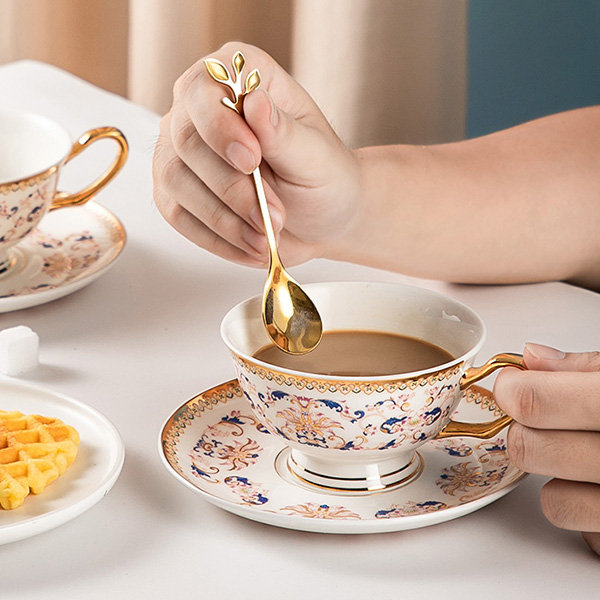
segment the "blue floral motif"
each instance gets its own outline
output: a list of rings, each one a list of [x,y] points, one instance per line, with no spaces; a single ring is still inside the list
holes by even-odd
[[[247,477],[233,476],[229,476],[224,479],[224,483],[234,490],[246,504],[261,505],[265,504],[270,499],[262,494],[262,489],[250,481]]]
[[[424,412],[425,422],[427,425],[431,425],[440,418],[440,417],[442,413],[441,409],[438,407],[433,408],[432,410]]]
[[[318,399],[314,402],[320,403],[328,407],[329,408],[334,410],[339,413],[343,412],[343,409],[341,405],[337,402],[330,400],[322,399]]]
[[[380,430],[386,433],[391,434],[397,433],[402,428],[397,425],[405,423],[407,419],[407,415],[400,418],[396,417],[392,417],[387,420],[380,425]]]
[[[431,500],[416,503],[412,501],[407,502],[403,505],[393,504],[387,509],[381,509],[375,513],[375,518],[381,519],[388,518],[396,518],[434,512],[448,508],[447,504],[443,502]]]
[[[464,457],[469,456],[473,454],[473,449],[465,443],[461,442],[444,442],[439,445],[440,449],[447,453],[449,456]]]
[[[368,449],[381,450],[397,447],[406,440],[415,445],[434,436],[436,424],[445,419],[454,407],[453,385],[435,385],[428,386],[426,397],[411,406],[412,392],[408,391],[380,399],[357,409],[342,400],[298,395],[279,389],[266,388],[266,393],[263,398],[256,389],[248,391],[254,401],[253,407],[259,418],[272,433],[277,434],[290,441],[307,446],[352,451]],[[346,429],[349,423],[354,426],[350,435]],[[389,439],[381,439],[381,432]]]

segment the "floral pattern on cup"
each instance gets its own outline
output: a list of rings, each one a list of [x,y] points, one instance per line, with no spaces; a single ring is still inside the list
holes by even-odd
[[[55,191],[56,177],[51,177],[38,188],[33,191],[27,190],[18,190],[6,195],[0,195],[0,252],[16,243],[33,230],[44,215],[48,204]]]
[[[242,373],[244,393],[257,417],[270,432],[282,436],[287,440],[301,445],[347,451],[372,450],[390,450],[406,444],[410,445],[419,444],[436,435],[440,428],[438,421],[447,419],[454,410],[456,402],[455,386],[459,383],[437,382],[424,385],[417,391],[379,395],[357,409],[352,406],[351,400],[326,398],[314,395],[297,395],[281,389],[267,386],[261,391]]]

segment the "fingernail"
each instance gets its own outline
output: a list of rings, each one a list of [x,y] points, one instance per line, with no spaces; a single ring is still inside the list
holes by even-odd
[[[242,233],[243,240],[251,247],[256,258],[264,260],[268,251],[267,243],[264,234],[257,233],[256,231],[249,227],[245,227]]]
[[[226,149],[225,154],[230,163],[239,170],[247,174],[252,173],[256,167],[254,156],[250,150],[239,142],[232,142]]]
[[[566,355],[565,352],[559,350],[552,347],[528,342],[525,346],[526,350],[535,357],[541,359],[556,360],[560,360],[564,359]]]
[[[273,100],[269,93],[265,91],[265,93],[268,98],[270,102],[271,108],[270,117],[270,121],[273,127],[277,126],[279,120],[279,116],[277,108],[275,105]]]
[[[264,225],[260,208],[258,204],[256,203],[251,210],[249,216],[250,219],[254,225],[256,230],[260,232],[264,232]]]
[[[283,229],[283,218],[280,212],[269,205],[269,212],[274,232],[277,233]],[[257,204],[251,211],[249,216],[251,221],[255,224],[258,231],[263,232],[265,231],[262,215],[260,208]]]
[[[283,218],[280,212],[270,207],[269,211],[274,232],[276,233],[280,232],[283,228]]]

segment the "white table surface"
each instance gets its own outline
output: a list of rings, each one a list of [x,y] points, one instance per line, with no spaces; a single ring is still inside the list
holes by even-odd
[[[218,509],[179,484],[163,467],[157,454],[157,435],[164,420],[175,408],[200,391],[235,376],[219,334],[220,319],[231,305],[262,290],[264,273],[223,262],[188,243],[164,222],[152,202],[151,162],[159,117],[117,96],[104,92],[60,70],[25,60],[0,67],[0,105],[35,111],[61,122],[75,137],[88,128],[111,124],[125,131],[132,150],[122,174],[96,198],[124,221],[130,240],[119,262],[94,284],[70,296],[32,309],[0,315],[0,328],[24,324],[40,333],[42,366],[23,380],[46,386],[90,404],[106,415],[119,429],[127,449],[124,470],[112,491],[92,509],[63,526],[29,539],[0,547],[0,599],[9,600],[84,598],[135,599],[139,598],[288,599],[325,598],[600,598],[600,561],[587,548],[577,533],[555,529],[542,515],[537,497],[544,478],[530,475],[512,494],[469,516],[424,529],[376,535],[333,536],[290,531],[248,521]],[[574,351],[600,348],[600,295],[561,283],[515,286],[461,286],[417,280],[417,284],[440,290],[470,304],[488,324],[488,338],[480,356],[481,360],[498,351],[520,351],[527,339]],[[352,280],[414,281],[391,273],[325,261],[315,261],[292,270],[299,281]],[[73,161],[63,172],[62,188],[72,190],[99,172],[113,151],[112,145],[103,141],[98,149]]]

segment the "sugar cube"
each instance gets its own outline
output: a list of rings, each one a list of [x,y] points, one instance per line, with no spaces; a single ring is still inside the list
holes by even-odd
[[[38,365],[39,345],[39,336],[27,326],[17,326],[0,331],[0,373],[10,376],[14,376],[19,375],[34,368]]]

